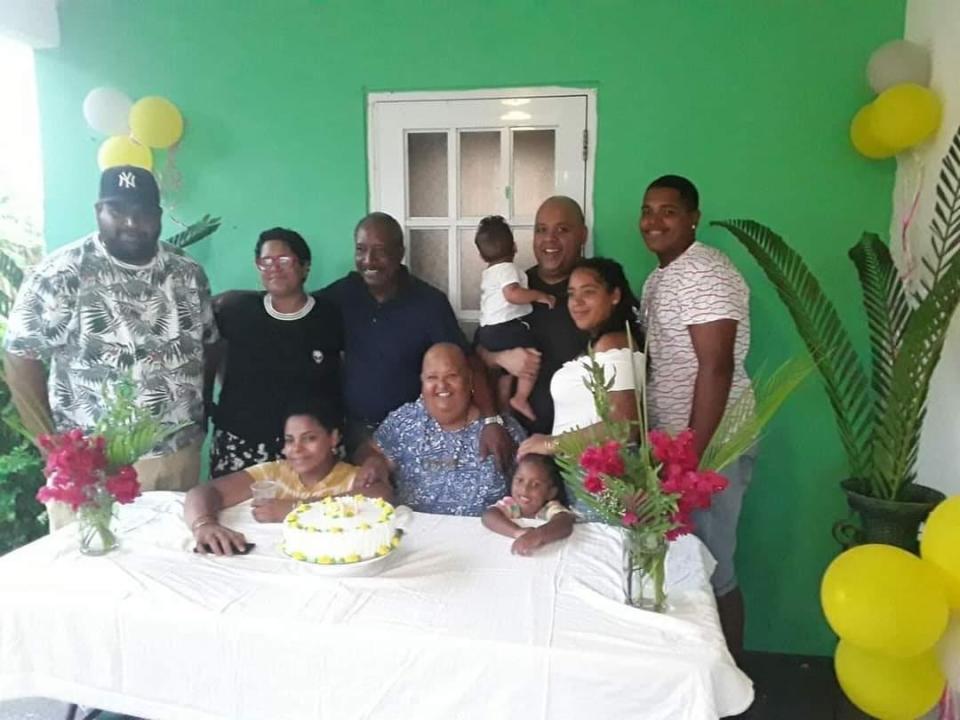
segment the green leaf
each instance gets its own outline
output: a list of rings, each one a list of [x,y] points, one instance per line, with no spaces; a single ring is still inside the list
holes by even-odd
[[[201,219],[165,241],[169,244],[181,250],[196,243],[217,231],[221,223],[221,218],[213,218],[209,215],[204,215]]]
[[[937,187],[933,218],[931,222],[931,238],[932,260],[926,257],[922,258],[922,262],[930,277],[921,278],[921,283],[926,293],[938,284],[958,255],[957,251],[960,247],[960,129],[959,127],[943,159]]]
[[[876,430],[877,446],[876,450],[880,455],[877,465],[885,471],[877,479],[876,496],[896,500],[902,487],[914,479],[916,462],[931,377],[939,361],[949,325],[960,301],[960,263],[951,263],[932,290],[913,312],[906,326],[899,353],[894,364],[889,397],[884,414]]]
[[[863,292],[863,298],[870,336],[872,362],[871,385],[873,400],[871,419],[873,434],[871,441],[871,453],[872,467],[867,476],[873,494],[882,494],[877,485],[878,481],[888,486],[896,482],[893,476],[895,464],[886,447],[875,433],[880,421],[886,414],[893,378],[894,365],[899,353],[903,336],[912,313],[906,293],[888,248],[875,234],[865,233],[849,254],[857,269]]]
[[[700,461],[699,469],[720,472],[757,443],[763,430],[783,404],[813,370],[813,362],[808,358],[794,358],[783,364],[767,377],[757,373],[752,382],[752,391],[743,392],[727,409]]]
[[[172,426],[165,425],[147,408],[137,404],[136,391],[132,378],[128,375],[124,375],[117,381],[109,386],[105,384],[103,392],[106,401],[103,412],[93,432],[105,438],[107,459],[111,468],[132,464],[169,437],[190,424],[188,423]]]
[[[769,228],[750,220],[730,220],[711,223],[726,229],[746,247],[773,284],[796,324],[798,331],[818,370],[834,414],[841,441],[846,452],[851,474],[858,478],[866,477],[870,468],[870,401],[868,380],[860,360],[834,306],[800,256]]]

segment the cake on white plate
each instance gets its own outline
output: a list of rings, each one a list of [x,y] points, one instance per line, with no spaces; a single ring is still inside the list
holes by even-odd
[[[397,514],[395,508],[383,499],[355,495],[334,498],[328,497],[320,501],[298,505],[286,517],[283,524],[283,552],[297,560],[325,565],[356,563],[387,555],[399,545],[401,533],[397,528]]]

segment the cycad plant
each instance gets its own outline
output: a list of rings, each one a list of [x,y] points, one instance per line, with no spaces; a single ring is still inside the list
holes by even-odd
[[[755,258],[782,298],[821,376],[848,460],[853,491],[883,500],[906,500],[906,491],[915,479],[919,443],[931,377],[939,360],[949,324],[960,300],[960,263],[957,251],[960,246],[960,129],[942,162],[931,229],[930,252],[923,256],[923,275],[915,291],[904,284],[886,244],[875,234],[865,233],[849,252],[861,283],[872,357],[867,371],[833,305],[799,254],[771,229],[751,220],[732,220],[713,223],[730,231]]]

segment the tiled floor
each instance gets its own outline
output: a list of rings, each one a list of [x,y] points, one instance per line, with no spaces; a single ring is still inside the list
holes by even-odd
[[[754,680],[756,697],[753,706],[739,718],[746,720],[868,720],[868,716],[853,708],[845,698],[836,683],[831,658],[773,654],[752,652],[746,654],[743,660],[744,671]],[[30,699],[0,703],[0,720],[63,720],[66,710],[65,704],[43,699]],[[105,714],[99,720],[119,720],[120,716]]]
[[[25,699],[4,702],[0,702],[0,720],[64,720],[69,705],[57,701],[41,698],[27,698]],[[127,716],[118,715],[110,713],[101,713],[96,720],[124,720]],[[82,720],[87,710],[81,709],[76,716],[76,720]]]

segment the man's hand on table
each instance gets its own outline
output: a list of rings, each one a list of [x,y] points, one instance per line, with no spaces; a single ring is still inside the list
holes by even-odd
[[[231,555],[244,552],[246,540],[244,535],[223,526],[217,522],[200,525],[194,532],[197,550],[205,554],[209,552],[218,555]]]
[[[482,429],[479,439],[479,452],[481,460],[492,454],[496,467],[502,472],[506,472],[511,466],[516,446],[515,442],[504,427],[498,424],[489,424]]]

